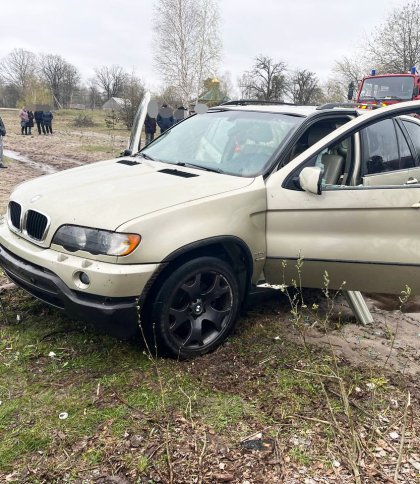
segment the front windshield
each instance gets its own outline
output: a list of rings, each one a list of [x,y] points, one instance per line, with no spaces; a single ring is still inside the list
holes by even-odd
[[[172,164],[195,165],[202,168],[239,176],[249,177],[261,174],[275,151],[288,135],[303,119],[302,117],[276,113],[227,110],[223,111],[210,111],[205,114],[196,115],[175,126],[141,151],[141,154],[148,156],[156,160]]]
[[[410,76],[393,76],[391,77],[377,77],[366,79],[363,83],[360,94],[359,101],[373,99],[377,100],[388,99],[411,100],[413,95],[414,78]]]

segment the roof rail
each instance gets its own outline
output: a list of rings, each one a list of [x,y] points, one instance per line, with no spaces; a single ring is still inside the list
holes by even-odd
[[[368,109],[376,109],[380,107],[382,107],[381,106],[374,104],[361,103],[351,102],[341,102],[343,103],[336,102],[332,102],[330,103],[326,103],[317,107],[316,109],[319,110],[323,110],[337,108],[347,108]]]
[[[292,105],[294,106],[296,104],[281,101],[277,101],[249,99],[241,99],[237,100],[234,100],[225,102],[220,104],[222,106],[230,105],[234,106],[257,105]]]

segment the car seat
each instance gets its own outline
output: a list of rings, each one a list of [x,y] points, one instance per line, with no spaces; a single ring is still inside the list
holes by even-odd
[[[326,185],[337,185],[340,179],[343,174],[345,165],[345,159],[342,155],[334,154],[323,154],[321,158],[321,162],[323,166],[323,180]]]

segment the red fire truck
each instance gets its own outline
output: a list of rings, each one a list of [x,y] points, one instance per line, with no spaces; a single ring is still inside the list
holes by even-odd
[[[377,74],[373,69],[371,75],[363,78],[359,85],[359,90],[357,95],[356,102],[360,103],[378,105],[380,106],[392,104],[403,101],[414,100],[420,100],[419,90],[420,86],[420,76],[414,66],[410,73],[400,74]],[[349,98],[353,96],[353,92],[354,86],[349,86]]]

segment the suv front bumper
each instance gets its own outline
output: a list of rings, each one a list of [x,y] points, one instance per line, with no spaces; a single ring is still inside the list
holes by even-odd
[[[11,280],[37,298],[66,312],[69,316],[92,322],[98,329],[122,338],[130,337],[139,332],[137,307],[139,298],[158,267],[158,264],[142,264],[136,265],[110,264],[96,261],[91,265],[84,267],[84,258],[70,255],[60,262],[57,260],[60,253],[51,249],[40,249],[9,232],[11,241],[1,235],[6,235],[0,227],[0,265]],[[95,291],[89,287],[84,290],[77,287],[77,280],[75,276],[82,269],[90,278]]]

